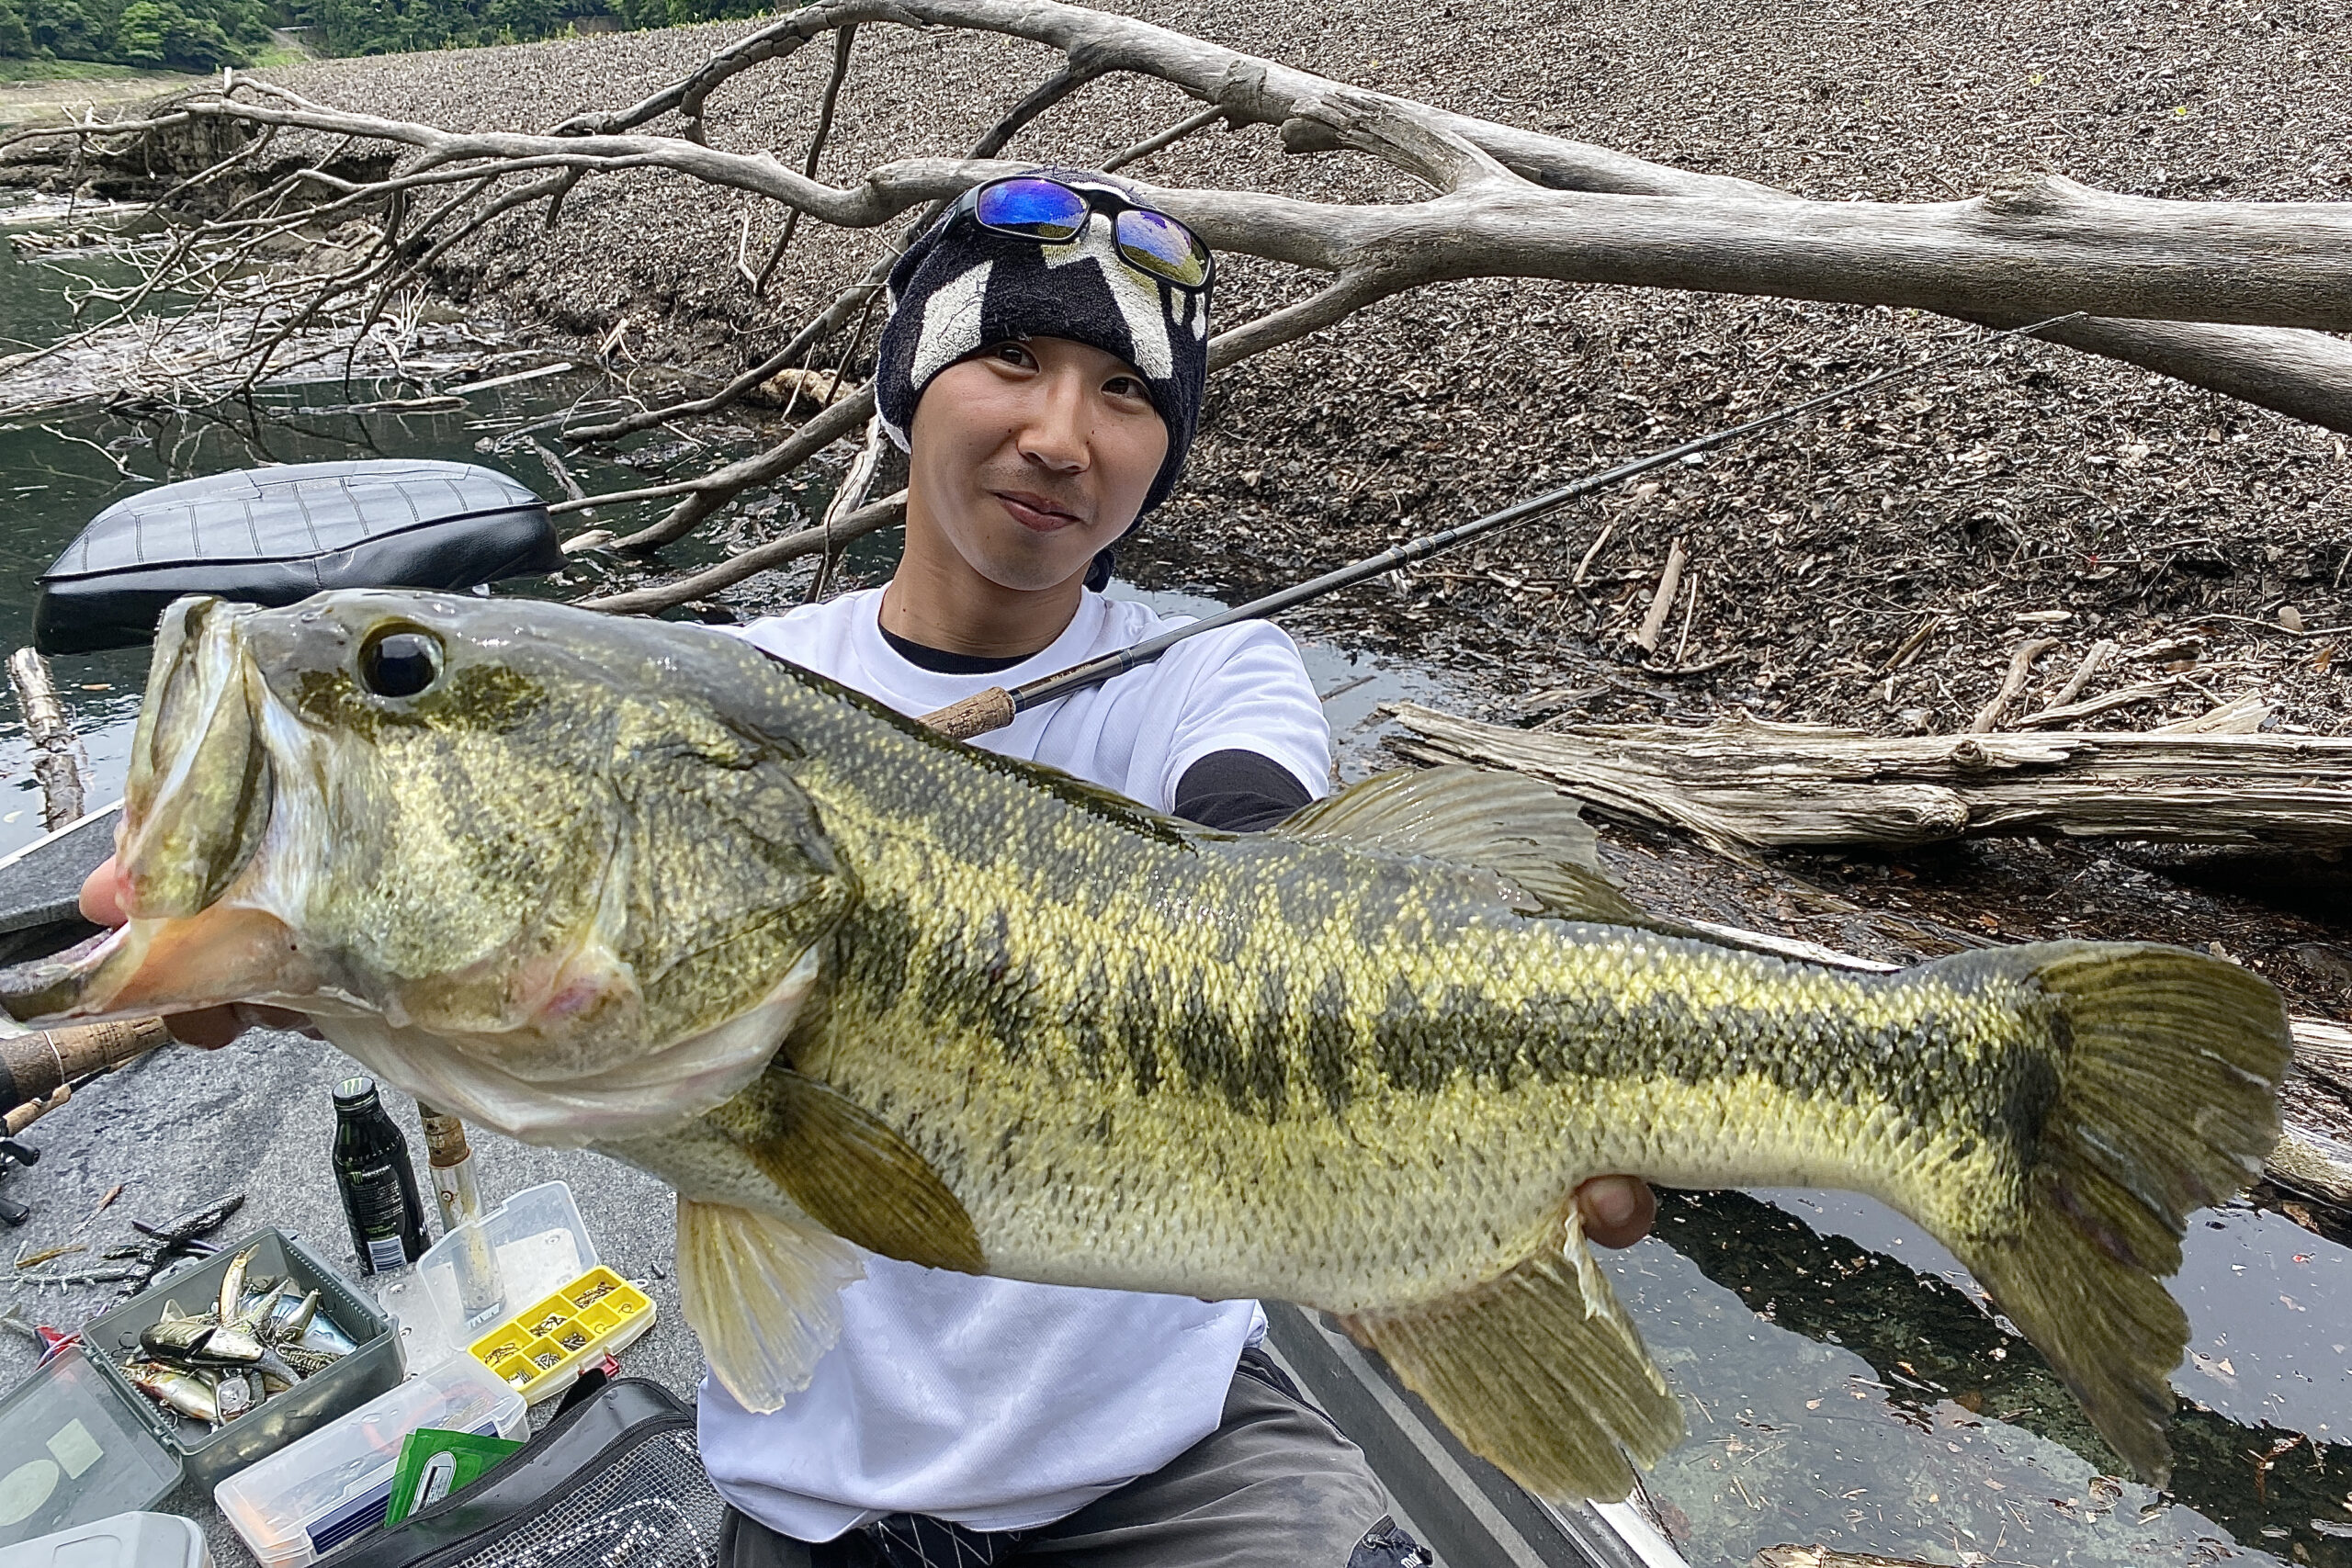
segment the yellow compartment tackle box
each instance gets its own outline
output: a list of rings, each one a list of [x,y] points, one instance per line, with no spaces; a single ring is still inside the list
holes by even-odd
[[[471,1356],[534,1404],[568,1387],[589,1360],[633,1343],[653,1324],[657,1306],[649,1297],[608,1269],[599,1266],[474,1340],[469,1348]]]

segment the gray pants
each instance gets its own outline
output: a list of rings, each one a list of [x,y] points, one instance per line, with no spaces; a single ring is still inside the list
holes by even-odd
[[[1360,1450],[1261,1353],[1247,1351],[1229,1391],[1219,1428],[1157,1472],[1136,1480],[1061,1519],[1024,1531],[982,1536],[901,1515],[815,1547],[777,1535],[731,1512],[719,1559],[722,1568],[917,1568],[1004,1564],[1033,1568],[1429,1568],[1431,1559],[1390,1517],[1385,1495]]]

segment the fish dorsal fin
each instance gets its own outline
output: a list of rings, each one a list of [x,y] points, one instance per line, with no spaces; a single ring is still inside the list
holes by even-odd
[[[682,1198],[678,1201],[677,1266],[683,1307],[721,1385],[746,1409],[760,1414],[780,1409],[790,1395],[807,1387],[818,1360],[834,1345],[841,1327],[840,1291],[863,1275],[863,1265],[852,1247],[822,1228],[727,1204]]]
[[[1372,1346],[1464,1443],[1539,1496],[1556,1501],[1623,1499],[1634,1484],[1627,1454],[1646,1468],[1670,1450],[1685,1430],[1681,1410],[1596,1264],[1572,1209],[1557,1242],[1498,1277],[1448,1298],[1413,1307],[1359,1314],[1340,1320],[1351,1336]]]
[[[1340,842],[1399,856],[1441,861],[1493,873],[1527,896],[1535,913],[1562,919],[1649,926],[1652,922],[1609,879],[1597,860],[1595,835],[1576,801],[1523,774],[1458,765],[1385,773],[1299,810],[1271,831],[1304,842]]]
[[[709,1119],[741,1144],[755,1163],[795,1203],[821,1224],[865,1249],[923,1266],[975,1273],[985,1271],[985,1258],[972,1221],[962,1203],[928,1162],[897,1133],[827,1084],[786,1068],[773,1066],[761,1080]]]

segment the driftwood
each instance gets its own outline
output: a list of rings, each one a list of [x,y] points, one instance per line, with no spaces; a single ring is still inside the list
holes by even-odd
[[[84,773],[79,743],[66,719],[46,662],[37,651],[28,648],[17,650],[7,661],[8,676],[21,708],[28,735],[35,747],[34,772],[43,795],[44,829],[52,832],[80,818],[85,813]]]
[[[1214,247],[1311,275],[1317,292],[1216,334],[1208,348],[1213,371],[1328,327],[1396,293],[1453,279],[1516,276],[1910,307],[2006,328],[2079,310],[2048,337],[2339,430],[2352,430],[2352,344],[2332,334],[2352,331],[2352,203],[2161,200],[2095,190],[2052,173],[1960,201],[1821,201],[1346,85],[1107,10],[1046,0],[816,0],[729,43],[692,73],[625,107],[594,108],[540,132],[472,131],[350,112],[232,71],[137,119],[28,129],[0,141],[70,139],[121,160],[154,136],[226,150],[157,204],[168,229],[141,284],[113,298],[123,321],[158,294],[240,292],[244,324],[210,355],[243,366],[248,384],[325,326],[364,344],[453,254],[504,215],[537,209],[551,224],[583,182],[660,170],[778,204],[787,233],[808,222],[880,231],[874,265],[769,355],[716,393],[567,429],[565,440],[605,439],[728,405],[825,349],[836,373],[854,359],[881,278],[910,229],[975,184],[1029,167],[1007,144],[1074,91],[1116,92],[1147,79],[1177,88],[1201,107],[1108,162],[1125,164],[1213,126],[1271,128],[1289,153],[1366,155],[1427,187],[1421,199],[1334,204],[1258,191],[1140,186],[1146,198],[1190,224]],[[906,157],[822,181],[814,171],[854,47],[899,28],[950,28],[1026,39],[1059,53],[1060,62],[962,157]],[[752,76],[823,39],[834,52],[827,93],[803,156],[719,145],[707,113],[715,94],[761,91]],[[662,520],[614,543],[647,550],[684,535],[746,489],[772,483],[815,455],[798,439],[662,492],[681,497]],[[356,234],[324,276],[282,279],[252,264],[273,247],[327,228]],[[351,178],[323,159],[285,170],[269,151],[286,145],[390,157],[381,175]],[[735,270],[754,292],[773,272],[784,242],[755,267],[744,229]],[[811,420],[820,434],[854,427],[844,401]],[[224,206],[192,224],[171,198],[192,196]],[[572,506],[620,504],[618,497],[580,497]]]
[[[1408,703],[1396,714],[1410,736],[1391,745],[1415,761],[1470,761],[1538,775],[1608,813],[1687,830],[1716,848],[1741,854],[1764,847],[1916,846],[1973,835],[2052,835],[2335,850],[2352,844],[2352,739],[2273,734],[2049,732],[1894,738],[1738,717],[1702,728],[1620,725],[1535,731],[1483,724]]]
[[[1781,1545],[1762,1549],[1752,1559],[1748,1568],[1935,1568],[1932,1564],[1917,1559],[1889,1557],[1873,1553],[1846,1551],[1817,1545]]]

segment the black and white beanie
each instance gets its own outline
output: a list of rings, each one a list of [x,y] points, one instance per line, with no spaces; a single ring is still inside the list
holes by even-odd
[[[1205,374],[1208,293],[1180,290],[1128,265],[1114,249],[1112,218],[1092,211],[1084,233],[1069,243],[1045,243],[981,229],[967,212],[952,211],[912,243],[888,278],[890,314],[878,345],[876,402],[885,431],[904,450],[922,391],[939,372],[998,343],[1027,336],[1054,336],[1084,343],[1114,355],[1138,370],[1170,434],[1167,452],[1138,517],[1163,502],[1178,480],[1197,426]],[[1096,173],[1042,167],[1033,172],[1077,188],[1110,190],[1133,202],[1137,194],[1125,183]]]

